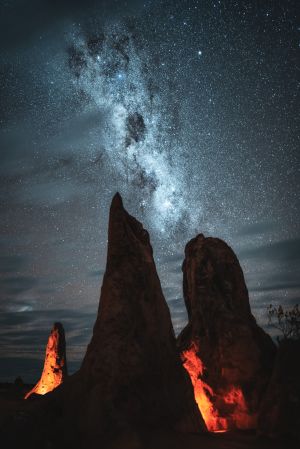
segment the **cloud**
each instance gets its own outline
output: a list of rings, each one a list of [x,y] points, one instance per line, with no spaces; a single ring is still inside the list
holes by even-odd
[[[1,370],[0,381],[13,381],[17,375],[21,375],[24,381],[30,382],[34,382],[40,377],[43,362],[45,349],[52,326],[55,321],[59,321],[63,324],[66,335],[66,341],[67,359],[69,371],[71,373],[78,369],[82,361],[87,345],[91,338],[94,321],[96,316],[95,311],[60,309],[53,309],[51,310],[38,310],[19,312],[2,312],[0,315],[0,337],[2,344],[0,350],[0,358]]]
[[[254,236],[256,235],[269,233],[271,231],[276,229],[277,227],[275,223],[271,222],[257,222],[259,223],[255,223],[244,225],[237,231],[236,235],[241,236]]]
[[[169,255],[165,255],[161,257],[160,262],[161,263],[172,263],[181,264],[184,258],[184,254],[182,253],[174,253],[176,254]]]
[[[294,239],[284,240],[272,243],[258,247],[250,248],[246,248],[239,251],[239,257],[246,259],[261,259],[268,260],[274,262],[288,262],[286,263],[295,262],[300,260],[300,241],[299,237]]]
[[[52,24],[70,15],[71,11],[74,18],[81,12],[83,6],[83,2],[76,0],[49,1],[45,0],[31,0],[30,2],[22,0],[21,1],[1,2],[1,9],[0,34],[2,45],[8,48],[12,46],[19,45],[22,41],[26,42],[31,38],[42,32]],[[87,0],[84,3],[85,7],[87,8],[93,5],[95,1]]]
[[[250,287],[249,290],[251,292],[262,292],[279,290],[298,289],[300,290],[300,282],[295,281],[285,282],[279,282],[275,280],[274,279],[274,284],[269,284],[261,285],[254,287]]]
[[[168,298],[168,302],[169,308],[173,311],[185,311],[185,303],[183,298],[181,296],[180,298],[176,297],[175,298],[169,299]]]
[[[6,256],[0,256],[0,273],[8,273],[17,272],[24,268],[25,265],[28,260],[25,256],[9,255],[4,255]]]
[[[31,0],[30,2],[23,0],[15,0],[8,2],[0,2],[0,40],[2,49],[8,49],[26,43],[32,39],[36,39],[41,34],[54,25],[63,22],[67,19],[78,20],[82,19],[82,14],[91,14],[94,18],[96,10],[100,10],[103,17],[119,14],[124,16],[124,6],[123,2],[112,2],[109,0],[84,0],[86,1],[78,0]],[[129,0],[126,4],[126,10],[127,14],[137,13],[139,9],[143,9],[144,3],[137,0]]]
[[[16,295],[27,291],[31,289],[37,285],[38,283],[37,279],[32,277],[26,276],[12,276],[14,277],[9,277],[5,278],[0,281],[0,285],[2,292],[3,296]]]
[[[104,275],[105,271],[104,269],[99,269],[101,270],[94,270],[89,272],[89,274],[92,278],[93,277],[99,278],[99,277]]]
[[[45,182],[30,186],[23,190],[19,197],[19,201],[26,204],[49,205],[53,205],[65,202],[72,199],[76,193],[77,189],[75,184],[71,181],[57,180],[52,180],[54,181]]]

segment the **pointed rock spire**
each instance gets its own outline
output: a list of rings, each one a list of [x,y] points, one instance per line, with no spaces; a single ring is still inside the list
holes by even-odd
[[[34,393],[36,394],[43,395],[53,390],[61,384],[65,379],[67,375],[66,352],[66,347],[64,329],[61,323],[57,322],[54,324],[47,342],[44,365],[41,377],[37,384],[26,394],[25,399]]]
[[[116,194],[111,203],[108,234],[107,264],[102,286],[98,314],[93,331],[93,335],[80,370],[71,381],[67,395],[70,405],[75,395],[71,389],[75,387],[80,394],[81,412],[77,418],[82,435],[86,435],[85,447],[92,447],[94,441],[102,441],[105,434],[122,432],[126,429],[159,428],[197,432],[207,430],[194,400],[193,390],[189,377],[182,366],[178,353],[169,310],[162,292],[153,257],[153,253],[148,233],[141,224],[124,209],[120,195]],[[68,406],[70,413],[74,413],[76,406]]]

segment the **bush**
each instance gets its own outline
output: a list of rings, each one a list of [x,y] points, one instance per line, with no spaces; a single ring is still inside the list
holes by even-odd
[[[297,304],[291,308],[285,308],[281,305],[277,306],[270,304],[267,310],[269,322],[272,326],[281,331],[283,335],[282,339],[300,339],[300,309],[298,304]],[[280,336],[276,338],[280,341]]]

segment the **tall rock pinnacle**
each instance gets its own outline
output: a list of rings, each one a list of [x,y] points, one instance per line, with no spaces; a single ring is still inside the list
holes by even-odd
[[[232,428],[252,428],[256,426],[256,418],[261,397],[269,379],[276,350],[271,338],[257,325],[255,319],[251,313],[248,294],[242,270],[237,258],[231,248],[222,240],[215,238],[206,238],[201,234],[186,244],[183,268],[183,287],[189,322],[178,338],[178,345],[185,367],[190,374],[194,385],[195,397],[209,430],[224,430]]]
[[[54,324],[47,342],[44,365],[41,377],[40,379],[33,389],[26,394],[25,399],[27,399],[32,393],[43,395],[51,391],[60,385],[65,379],[67,375],[66,352],[65,336],[62,324],[58,322]]]
[[[175,338],[168,307],[164,298],[155,265],[148,233],[139,222],[124,209],[120,195],[116,194],[112,201],[109,220],[107,262],[101,293],[97,319],[93,331],[93,335],[80,370],[71,381],[65,394],[68,404],[68,413],[74,414],[78,406],[71,401],[76,395],[76,390],[80,395],[81,412],[77,420],[81,435],[87,435],[82,447],[93,447],[94,442],[103,441],[103,436],[110,433],[117,434],[133,429],[148,428],[160,428],[196,432],[207,430],[194,400],[193,390],[189,377],[183,367],[177,351]]]

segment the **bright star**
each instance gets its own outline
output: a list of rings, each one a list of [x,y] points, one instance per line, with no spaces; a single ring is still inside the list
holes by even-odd
[[[172,203],[168,200],[167,200],[163,203],[163,207],[166,209],[170,209],[172,207]]]

